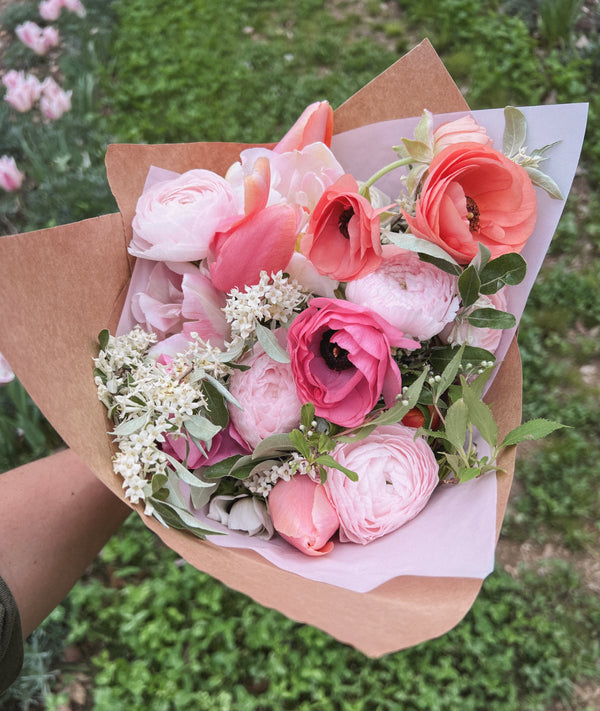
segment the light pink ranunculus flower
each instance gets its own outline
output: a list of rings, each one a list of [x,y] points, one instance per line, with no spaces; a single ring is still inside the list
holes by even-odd
[[[242,409],[233,405],[229,407],[231,421],[240,435],[250,448],[254,449],[262,440],[271,435],[290,431],[299,425],[302,404],[298,398],[290,364],[274,361],[257,343],[251,356],[244,359],[243,364],[251,367],[247,371],[236,370],[230,377],[229,391],[241,405]],[[280,343],[285,343],[285,332],[280,329],[277,334]]]
[[[44,55],[53,47],[57,46],[59,42],[59,34],[56,28],[49,26],[42,29],[36,22],[28,21],[15,27],[15,32],[18,38],[38,55]]]
[[[49,77],[42,84],[42,90],[40,100],[40,109],[43,116],[50,120],[55,120],[60,118],[63,114],[71,109],[71,102],[72,90],[65,91],[57,84],[53,78]]]
[[[63,4],[62,0],[42,0],[38,6],[38,10],[41,17],[47,21],[54,21],[58,19],[60,15]]]
[[[0,352],[0,384],[5,384],[13,380],[15,376],[8,362],[4,356]]]
[[[320,142],[330,146],[333,130],[333,111],[330,105],[325,101],[313,103],[306,108],[291,128],[275,147],[275,152],[282,153],[289,151],[300,150],[312,143]]]
[[[456,277],[446,273],[431,264],[420,260],[416,253],[391,247],[392,249],[384,248],[384,259],[381,265],[373,272],[365,277],[349,282],[346,289],[346,298],[350,301],[369,308],[377,313],[402,332],[419,340],[427,340],[440,332],[447,323],[453,321],[459,306],[459,301]]]
[[[444,123],[434,130],[433,135],[433,151],[435,155],[448,146],[457,143],[467,142],[478,143],[488,146],[492,146],[493,142],[491,138],[487,135],[485,127],[479,125],[470,114],[453,121]]]
[[[133,238],[129,247],[129,252],[135,256],[158,261],[179,262],[202,260],[207,256],[209,243],[223,221],[240,214],[242,210],[230,185],[226,180],[214,172],[202,169],[193,169],[175,178],[159,182],[144,191],[138,200],[133,225]]]
[[[307,292],[316,296],[322,296],[330,298],[335,298],[335,291],[339,284],[339,282],[319,273],[314,266],[305,256],[295,251],[285,270],[291,278],[296,280]]]
[[[8,192],[17,191],[21,186],[25,176],[18,168],[14,158],[4,155],[0,159],[0,188]]]
[[[318,297],[311,300],[308,307],[295,318],[288,331],[288,348],[293,376],[300,401],[313,403],[317,415],[343,427],[354,427],[362,423],[363,419],[375,407],[381,395],[389,406],[402,389],[400,370],[391,355],[391,347],[411,349],[418,348],[418,343],[403,336],[401,332],[370,309],[342,300]]]
[[[340,520],[340,541],[366,544],[397,529],[412,519],[423,509],[438,483],[438,466],[434,453],[424,439],[419,436],[415,441],[415,429],[399,424],[379,427],[364,439],[356,442],[339,444],[331,454],[338,463],[358,474],[358,481],[353,481],[337,469],[327,467],[327,479],[323,487]]]
[[[167,264],[160,262],[152,262],[140,259],[136,261],[134,269],[139,272],[141,267],[146,267],[146,278],[143,283],[138,283],[137,290],[131,294],[130,307],[135,322],[143,327],[146,331],[155,333],[161,339],[180,331],[183,321],[181,310],[183,295],[181,285],[183,273],[172,270]],[[193,265],[189,265],[189,270],[194,269]]]
[[[40,96],[42,89],[42,85],[35,75],[28,74],[26,75],[21,71],[12,70],[4,76],[2,80],[7,89],[4,99],[8,103],[19,112],[25,112],[31,109]]]
[[[62,0],[62,4],[64,8],[82,18],[86,15],[86,11],[83,5],[80,0]]]
[[[501,329],[481,328],[470,325],[465,319],[461,318],[445,327],[441,334],[441,338],[447,343],[455,345],[461,345],[465,343],[471,346],[482,348],[494,354],[498,347],[504,331]],[[490,308],[502,311],[507,311],[507,296],[506,287],[491,295],[480,295],[474,305],[470,308],[469,312],[481,308]]]
[[[330,552],[335,547],[331,539],[339,527],[338,515],[329,501],[323,486],[314,482],[311,478],[305,475],[296,475],[288,481],[281,479],[275,484],[268,497],[268,506],[275,529],[281,537],[307,555],[320,556]]]

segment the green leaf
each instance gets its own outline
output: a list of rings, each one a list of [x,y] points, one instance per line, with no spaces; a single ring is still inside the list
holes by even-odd
[[[336,436],[336,441],[346,443],[351,443],[359,441],[365,438],[373,432],[376,428],[376,424],[368,424],[354,430],[352,434],[346,435],[340,435]]]
[[[238,460],[242,458],[241,455],[233,455],[209,466],[203,468],[203,479],[219,479],[229,475],[233,465],[237,463]]]
[[[438,396],[445,392],[455,380],[461,366],[466,348],[467,346],[463,345],[456,349],[453,350],[453,356],[442,372],[440,378],[435,387]]]
[[[416,140],[430,146],[433,141],[433,116],[431,112],[425,109],[421,118],[415,129],[414,135]]]
[[[206,410],[209,415],[212,422],[224,429],[228,425],[229,419],[229,412],[224,397],[214,385],[207,380],[203,380],[201,387],[201,391],[206,403]]]
[[[201,539],[205,539],[207,535],[223,535],[223,532],[208,528],[191,514],[183,509],[174,506],[166,502],[159,501],[151,497],[150,501],[162,519],[169,527],[181,530],[186,530]]]
[[[533,184],[543,189],[554,199],[562,200],[564,198],[556,182],[548,175],[538,169],[531,166],[526,166],[525,169],[529,176]]]
[[[302,405],[301,412],[301,423],[307,430],[312,428],[312,424],[315,419],[315,407],[313,403],[309,402]]]
[[[289,432],[289,439],[294,447],[304,458],[309,459],[310,457],[310,447],[303,433],[300,430],[296,429]]]
[[[109,342],[110,334],[109,329],[103,329],[98,335],[98,340],[101,350],[106,351]]]
[[[482,401],[476,391],[469,386],[465,378],[461,378],[463,391],[463,400],[467,407],[468,411],[468,416],[472,424],[476,427],[483,438],[491,447],[496,447],[498,440],[498,428],[490,407]]]
[[[274,456],[279,456],[287,453],[295,449],[288,433],[277,433],[266,438],[260,442],[255,448],[251,456],[255,460],[261,458],[270,458]]]
[[[289,363],[290,361],[289,355],[280,345],[274,333],[274,332],[257,322],[255,331],[259,342],[267,355],[277,362],[284,363]]]
[[[480,293],[487,295],[495,293],[506,284],[512,286],[518,284],[524,279],[527,269],[527,264],[523,257],[516,253],[508,253],[489,261],[481,271],[480,275],[481,283]]]
[[[476,467],[469,468],[463,467],[458,470],[457,475],[461,483],[471,480],[477,477],[481,474],[481,470]]]
[[[503,153],[508,157],[512,157],[518,154],[526,139],[527,129],[527,123],[525,117],[522,112],[512,106],[508,106],[504,108],[505,126],[503,137]]]
[[[175,473],[178,478],[191,486],[198,487],[212,487],[214,483],[204,481],[204,477],[201,478],[190,471],[177,460],[165,452],[164,454]]]
[[[421,261],[429,263],[435,266],[439,269],[454,276],[460,276],[463,270],[459,265],[437,257],[422,252],[418,252]]]
[[[339,464],[332,456],[327,454],[323,454],[318,457],[315,461],[315,463],[331,468],[334,468],[345,474],[351,481],[358,481],[359,478],[357,473]]]
[[[429,164],[433,159],[433,151],[431,147],[425,143],[420,141],[403,138],[401,139],[405,149],[405,155],[416,162]]]
[[[422,254],[430,255],[448,263],[458,266],[456,261],[440,247],[431,242],[416,237],[410,233],[398,233],[387,230],[382,230],[381,234],[387,238],[392,243],[402,248]]]
[[[436,373],[441,373],[456,356],[457,351],[456,347],[448,346],[441,346],[439,347],[434,347],[431,352],[429,362]],[[492,353],[484,349],[466,345],[461,347],[463,348],[461,363],[464,368],[469,362],[474,367],[479,367],[482,362],[495,363],[495,358]]]
[[[428,374],[428,370],[423,370],[419,377],[413,382],[401,396],[401,400],[408,404],[397,403],[390,408],[381,412],[378,416],[369,423],[369,426],[378,426],[394,424],[400,421],[417,403],[422,390],[423,384]]]
[[[452,405],[451,405],[446,414],[445,423],[445,432],[447,440],[457,449],[462,450],[465,444],[469,415],[469,411],[467,406],[463,399],[460,399]]]
[[[478,308],[471,312],[466,319],[472,326],[480,328],[501,329],[509,329],[516,326],[516,319],[514,315],[508,312],[501,311],[493,308]]]
[[[479,275],[476,269],[473,265],[469,265],[462,273],[459,277],[458,282],[459,291],[463,307],[468,307],[475,303],[479,297],[481,282]]]
[[[558,429],[566,427],[567,426],[557,422],[539,418],[527,422],[520,425],[507,434],[501,445],[503,447],[511,446],[527,440],[535,440],[542,439]]]
[[[155,474],[152,478],[151,483],[152,489],[152,493],[153,497],[167,482],[168,478],[165,474]]]
[[[119,424],[110,434],[115,436],[126,437],[144,428],[148,421],[148,414],[139,416],[129,420],[126,420]]]
[[[196,415],[186,421],[184,425],[186,431],[193,437],[203,442],[210,442],[215,435],[221,430],[221,427],[212,423],[209,419],[201,415]]]

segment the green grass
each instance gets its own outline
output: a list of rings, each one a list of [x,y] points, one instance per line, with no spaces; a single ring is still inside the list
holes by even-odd
[[[555,543],[581,556],[599,549],[598,438],[598,384],[588,384],[581,367],[600,364],[600,291],[597,286],[600,256],[600,91],[600,43],[592,32],[588,46],[577,50],[568,39],[581,30],[578,17],[539,34],[544,11],[550,28],[549,2],[450,0],[412,0],[360,3],[264,0],[209,1],[87,0],[88,16],[82,25],[68,15],[61,19],[65,44],[58,59],[66,82],[75,88],[73,111],[51,127],[42,127],[23,115],[16,122],[5,107],[0,109],[0,153],[16,151],[31,177],[22,203],[2,197],[2,226],[13,231],[67,222],[114,209],[104,176],[103,153],[108,141],[160,142],[210,140],[267,141],[279,139],[307,103],[325,97],[336,106],[423,37],[430,37],[473,108],[542,102],[591,100],[590,119],[576,195],[572,196],[522,321],[520,337],[524,371],[524,416],[556,418],[572,426],[518,457],[515,490],[502,535],[511,542]],[[87,708],[257,710],[497,709],[501,710],[592,709],[576,693],[575,686],[600,686],[599,650],[600,602],[569,560],[550,561],[512,575],[500,568],[484,583],[483,591],[463,622],[442,638],[372,661],[315,629],[293,623],[176,560],[137,520],[131,519],[47,623],[45,636],[32,640],[27,656],[32,678],[0,702],[0,708],[26,708],[22,700],[43,692],[51,672],[60,670],[44,703],[53,710],[68,700],[67,683],[78,675],[88,689]],[[57,440],[16,383],[0,389],[0,465],[5,469],[49,451]],[[43,70],[44,63],[14,44],[5,54],[5,65]],[[9,28],[36,12],[34,2],[12,3],[3,24]],[[82,659],[68,665],[60,656],[66,644],[78,647]]]

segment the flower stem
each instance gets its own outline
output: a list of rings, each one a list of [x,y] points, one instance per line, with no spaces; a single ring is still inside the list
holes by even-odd
[[[410,164],[414,159],[410,158],[401,159],[385,166],[378,171],[365,182],[360,189],[360,194],[364,196],[372,185],[385,175],[393,170]]]

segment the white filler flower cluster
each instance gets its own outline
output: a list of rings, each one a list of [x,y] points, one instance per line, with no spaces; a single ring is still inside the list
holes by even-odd
[[[195,337],[187,351],[178,355],[167,365],[158,362],[147,353],[156,339],[155,335],[144,332],[139,326],[128,334],[116,337],[109,336],[107,344],[95,360],[95,380],[99,398],[107,408],[109,417],[116,425],[113,433],[120,449],[113,459],[114,472],[122,477],[126,498],[135,504],[146,499],[152,494],[151,479],[158,474],[167,476],[167,458],[158,445],[165,440],[165,434],[178,435],[186,425],[206,404],[197,383],[206,374],[221,377],[228,368],[223,364],[221,351]]]
[[[313,465],[309,462],[298,452],[293,452],[291,458],[280,464],[275,465],[263,470],[257,470],[244,480],[243,483],[251,492],[267,498],[271,489],[280,478],[287,482],[296,474],[302,474],[310,475],[314,469]]]
[[[231,329],[234,340],[246,340],[255,335],[257,323],[270,322],[287,323],[295,310],[307,300],[307,295],[295,279],[291,279],[280,271],[275,274],[268,275],[266,271],[262,271],[257,285],[245,286],[245,291],[241,292],[236,288],[232,289],[228,296],[227,302],[224,310],[227,322],[231,324]]]

